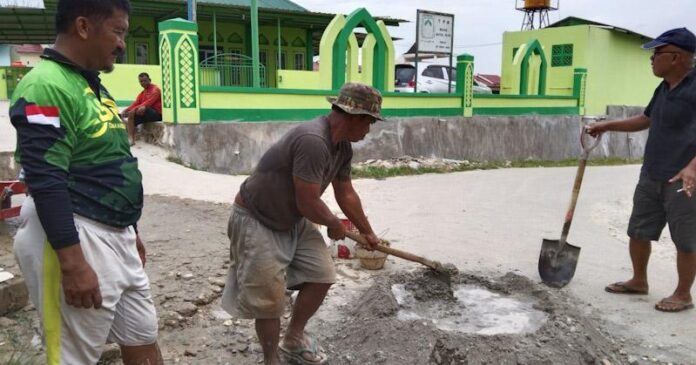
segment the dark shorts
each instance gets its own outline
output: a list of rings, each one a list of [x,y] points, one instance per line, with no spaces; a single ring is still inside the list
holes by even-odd
[[[154,109],[146,105],[143,115],[135,115],[134,122],[136,126],[144,123],[162,121],[162,115]]]
[[[656,181],[642,175],[636,187],[633,200],[633,208],[628,227],[628,236],[634,239],[654,241],[658,240],[665,225],[668,224],[672,239],[678,250],[685,252],[696,252],[696,197],[690,198],[683,192],[676,193],[682,186],[682,182],[678,181],[673,183]]]

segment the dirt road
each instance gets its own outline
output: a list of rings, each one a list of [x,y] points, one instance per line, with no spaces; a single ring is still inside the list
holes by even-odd
[[[539,286],[536,266],[542,238],[558,238],[574,174],[573,168],[496,170],[375,180],[361,180],[354,182],[374,226],[397,247],[440,261],[454,263],[462,273],[464,283],[475,283],[502,295],[521,295],[549,315],[545,325],[533,334],[511,337],[449,334],[424,321],[404,322],[386,314],[376,321],[384,323],[368,333],[359,330],[376,323],[365,314],[350,311],[369,290],[378,290],[375,285],[392,285],[416,279],[405,275],[418,267],[390,259],[384,272],[366,272],[351,262],[338,262],[340,280],[310,328],[322,340],[337,364],[402,364],[403,355],[417,363],[456,363],[466,357],[472,363],[514,361],[506,357],[467,357],[489,348],[493,352],[531,353],[538,357],[515,357],[519,363],[555,362],[556,356],[571,356],[584,363],[598,363],[604,360],[614,363],[694,363],[696,356],[696,327],[691,323],[695,312],[667,314],[654,311],[653,303],[672,292],[676,280],[673,246],[666,236],[654,246],[650,268],[651,294],[640,297],[615,296],[602,291],[605,284],[628,277],[630,270],[625,234],[633,187],[639,172],[639,166],[588,168],[568,241],[583,248],[575,277],[568,287],[558,291]],[[260,358],[251,322],[227,317],[218,309],[220,285],[226,271],[227,243],[224,232],[231,199],[244,177],[215,175],[189,170],[165,160],[165,152],[145,144],[134,148],[141,162],[147,199],[141,229],[151,255],[148,264],[161,322],[161,340],[167,363],[214,364],[255,364]],[[28,310],[13,314],[0,324],[0,349],[8,350],[9,338],[16,335],[26,343],[33,337],[34,311]],[[574,352],[554,352],[556,337],[571,344]],[[423,339],[413,342],[414,327]],[[336,207],[327,191],[326,201]]]
[[[489,277],[497,277],[511,271],[538,283],[537,262],[542,238],[558,238],[575,173],[574,168],[539,168],[535,169],[508,169],[396,178],[384,180],[357,180],[355,185],[376,230],[385,234],[395,246],[437,260],[454,263],[463,272],[474,272]],[[661,298],[670,294],[676,284],[675,251],[666,229],[659,243],[654,244],[650,268],[651,292],[648,296],[629,297],[607,294],[603,289],[607,283],[628,278],[631,272],[625,232],[632,203],[632,192],[640,170],[638,165],[612,167],[592,167],[587,170],[569,239],[571,243],[583,247],[574,281],[560,292],[578,299],[583,315],[596,316],[617,339],[627,351],[639,360],[644,357],[664,362],[691,363],[696,359],[696,328],[689,323],[695,312],[668,314],[655,311],[652,305]],[[212,175],[163,164],[157,150],[143,145],[137,152],[146,173],[145,184],[146,191],[214,202],[229,202],[244,177]],[[323,195],[328,204],[337,210],[330,190]],[[188,182],[176,189],[165,180]]]
[[[477,363],[559,363],[571,359],[575,363],[607,361],[614,364],[628,363],[628,358],[619,343],[603,330],[596,317],[584,315],[563,293],[545,288],[515,274],[494,278],[468,272],[455,279],[458,284],[476,285],[506,296],[524,297],[544,315],[535,332],[527,334],[496,334],[482,335],[441,330],[426,318],[406,321],[399,320],[397,314],[399,307],[393,287],[399,284],[406,286],[429,308],[438,308],[435,313],[447,313],[448,300],[436,288],[443,284],[418,268],[390,259],[385,270],[372,272],[361,269],[355,260],[337,260],[339,282],[331,292],[325,304],[308,329],[319,338],[332,358],[332,364],[430,364]],[[160,320],[160,342],[166,364],[257,364],[261,358],[251,321],[232,318],[219,309],[219,297],[227,267],[227,240],[221,229],[224,225],[230,205],[148,195],[140,230],[147,243],[148,255],[147,269],[153,284],[153,292]],[[0,330],[0,347],[7,352],[28,350],[26,343],[36,343],[38,329],[35,311],[30,307],[5,317]],[[3,239],[1,256],[4,266],[13,269],[7,239]],[[466,315],[461,315],[463,323],[472,320]],[[37,360],[43,362],[42,353],[39,348]],[[105,364],[118,363],[104,360]]]

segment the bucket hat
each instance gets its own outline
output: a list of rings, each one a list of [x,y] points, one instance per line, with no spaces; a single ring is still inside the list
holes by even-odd
[[[369,115],[378,120],[385,120],[380,116],[382,99],[381,93],[376,89],[368,85],[357,83],[347,83],[340,89],[338,97],[331,96],[326,98],[331,104],[339,108],[349,114],[359,114]]]

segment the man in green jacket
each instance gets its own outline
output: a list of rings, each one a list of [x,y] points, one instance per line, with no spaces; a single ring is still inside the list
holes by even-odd
[[[124,37],[127,32],[130,6],[128,0],[60,0],[57,5],[56,26],[57,36],[54,47],[45,51],[39,64],[25,76],[13,94],[10,109],[11,122],[17,131],[16,159],[22,166],[30,195],[23,203],[21,216],[22,222],[15,239],[14,250],[32,299],[41,320],[48,364],[94,364],[99,360],[104,344],[108,341],[120,344],[124,364],[161,364],[162,360],[157,344],[157,321],[148,278],[144,270],[145,251],[134,227],[142,213],[143,191],[137,161],[130,153],[125,125],[119,117],[115,102],[100,82],[98,70],[111,71],[116,58],[125,48]]]

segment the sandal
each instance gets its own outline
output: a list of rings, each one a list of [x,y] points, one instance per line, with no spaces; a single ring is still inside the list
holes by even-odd
[[[655,309],[659,311],[666,312],[679,312],[690,309],[695,308],[693,303],[677,301],[669,298],[664,298],[655,304]]]
[[[617,294],[629,294],[644,295],[648,294],[648,289],[638,289],[627,286],[625,282],[616,282],[605,287],[605,291],[610,293]]]
[[[306,347],[301,347],[294,349],[289,349],[279,344],[279,349],[284,356],[298,364],[305,365],[318,365],[325,364],[329,358],[324,352],[322,348],[318,345],[316,340],[309,336],[305,335],[310,344]],[[317,362],[308,359],[303,355],[308,354],[315,355],[312,357],[318,358]]]

